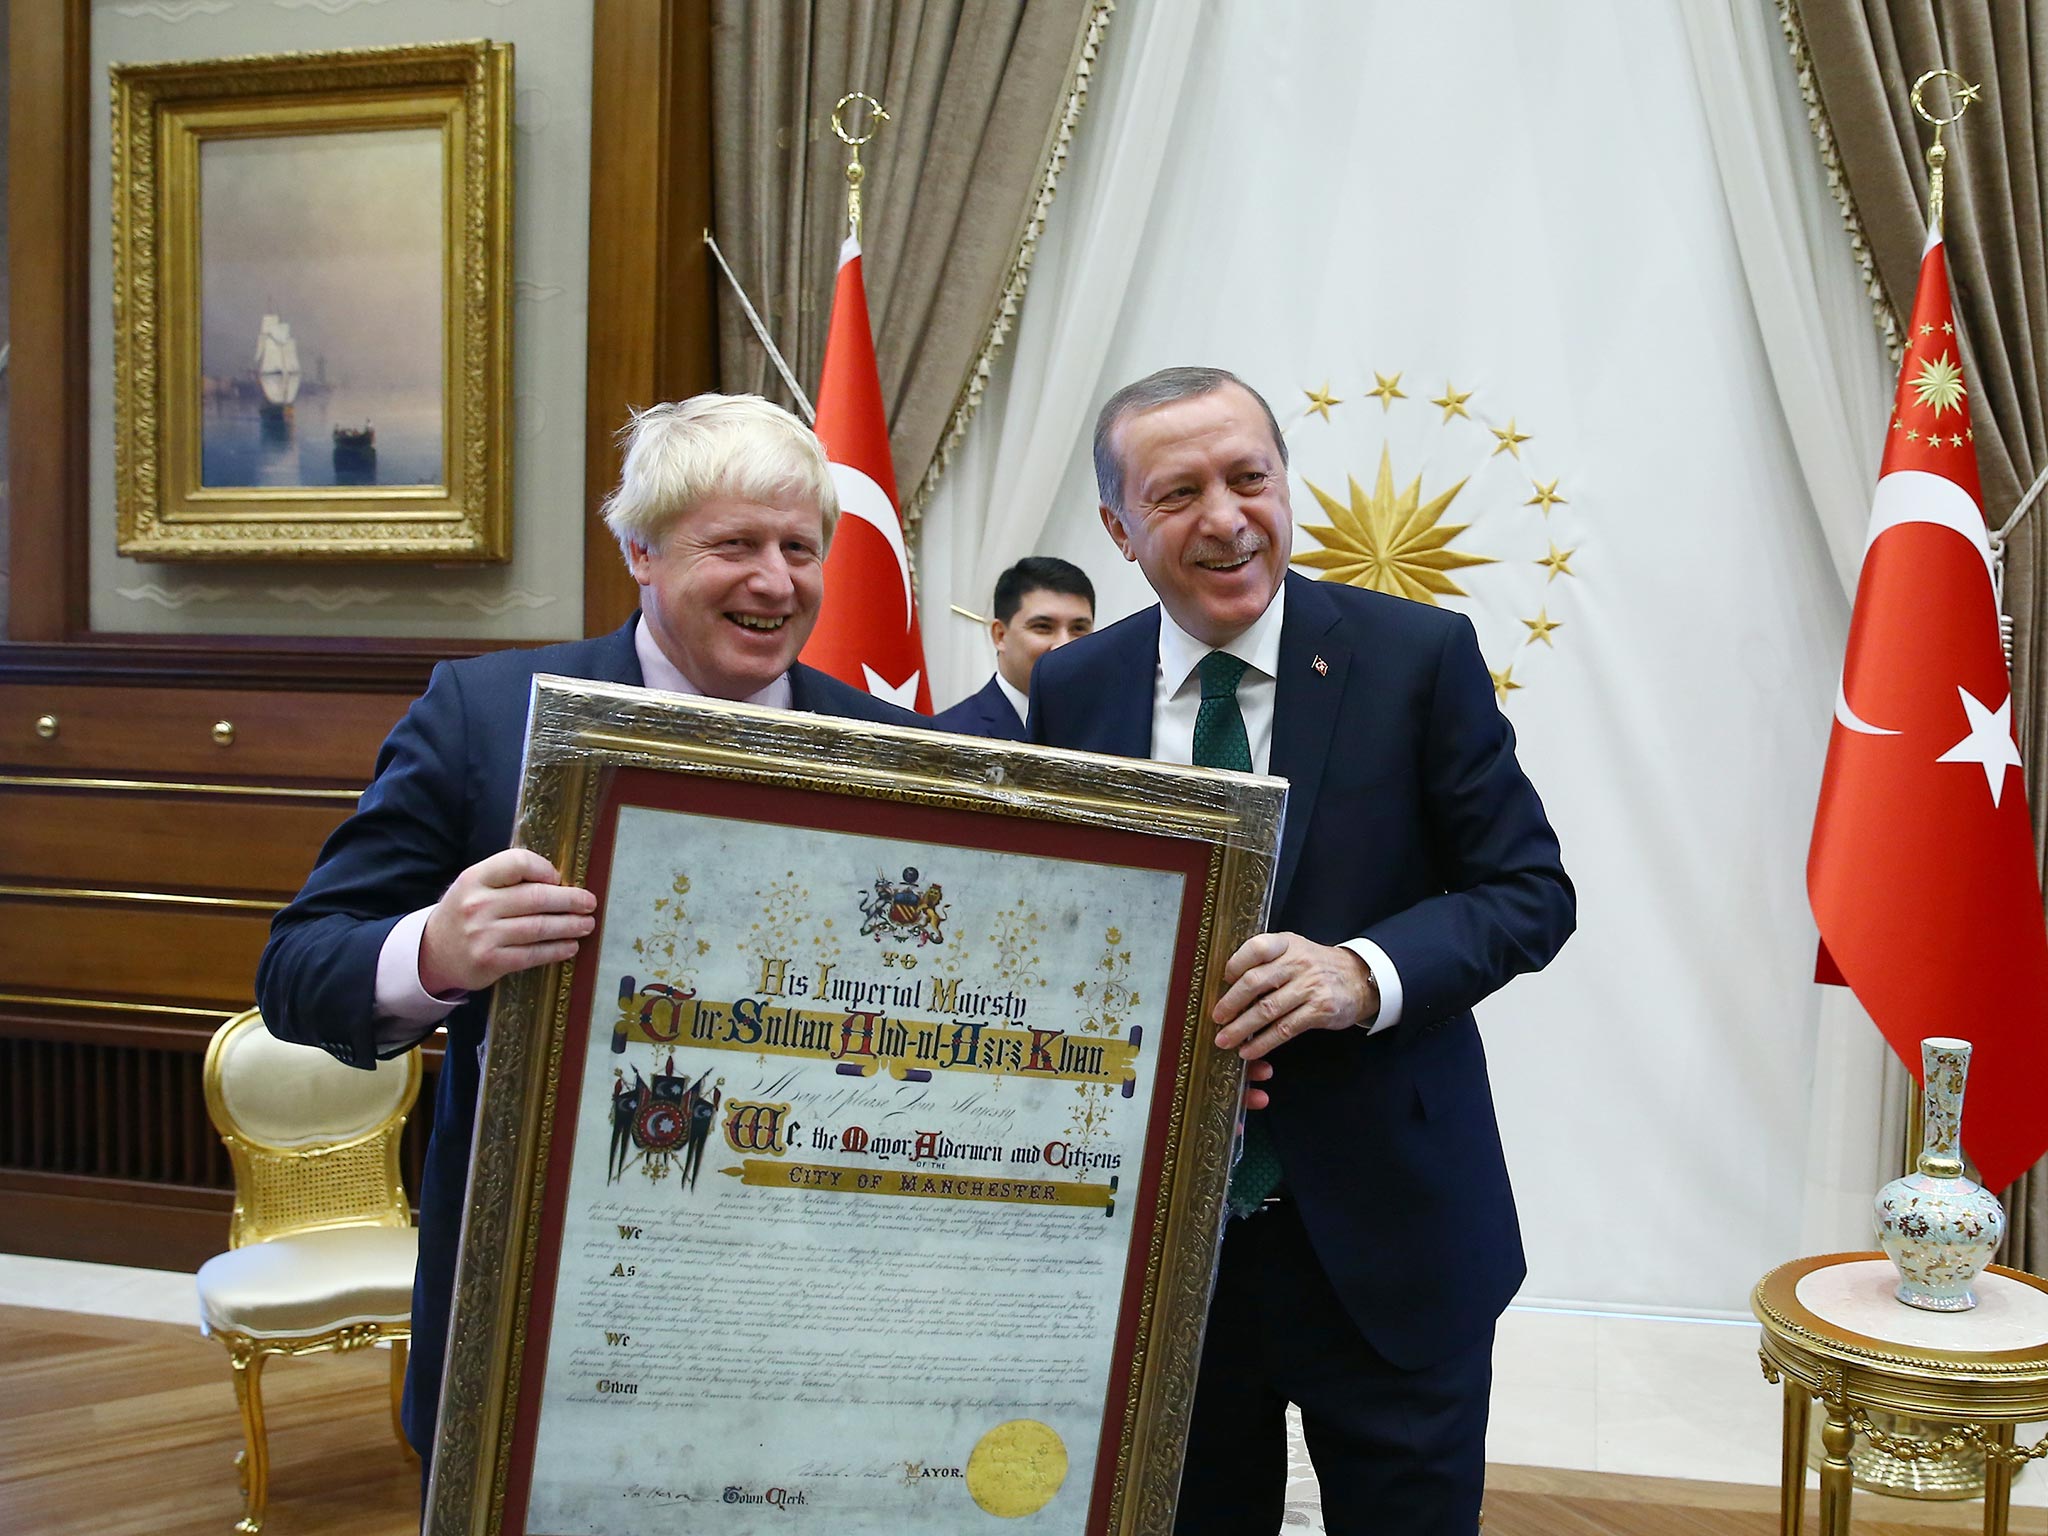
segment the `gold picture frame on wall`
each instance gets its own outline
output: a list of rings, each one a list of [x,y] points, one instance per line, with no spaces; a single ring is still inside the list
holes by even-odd
[[[1230,953],[1265,924],[1286,793],[1283,781],[938,734],[545,676],[535,679],[515,837],[598,897],[598,926],[571,961],[506,977],[493,1000],[425,1528],[433,1536],[631,1536],[669,1530],[761,1536],[800,1511],[814,1528],[945,1535],[996,1524],[1021,1536],[1166,1536],[1171,1527],[1240,1107],[1243,1063],[1214,1046],[1210,1016]]]
[[[503,561],[510,556],[510,271],[512,46],[483,40],[349,51],[111,67],[117,551],[149,560]]]

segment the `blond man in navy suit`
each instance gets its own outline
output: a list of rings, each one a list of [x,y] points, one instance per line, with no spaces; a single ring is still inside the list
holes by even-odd
[[[275,918],[257,976],[257,998],[270,1031],[367,1070],[443,1026],[448,1033],[419,1200],[420,1246],[402,1424],[424,1463],[431,1460],[491,987],[506,974],[568,959],[594,928],[595,898],[561,879],[539,853],[510,847],[532,678],[547,673],[897,724],[929,723],[796,662],[824,601],[823,564],[839,508],[827,460],[814,435],[789,413],[758,397],[707,395],[651,408],[632,423],[621,480],[604,515],[642,592],[638,612],[611,634],[537,649],[505,651],[441,665],[385,743],[358,809],[329,839],[300,895]]]

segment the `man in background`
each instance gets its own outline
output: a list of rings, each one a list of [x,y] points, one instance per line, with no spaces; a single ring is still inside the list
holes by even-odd
[[[1039,657],[1093,630],[1095,596],[1092,583],[1081,568],[1055,557],[1027,557],[1006,570],[996,582],[990,636],[998,659],[995,674],[979,691],[933,718],[937,729],[998,739],[1024,740],[1031,675]]]
[[[594,928],[595,897],[568,885],[539,853],[510,847],[532,678],[547,673],[895,724],[928,723],[796,662],[823,603],[823,564],[839,508],[827,460],[814,435],[786,411],[754,396],[705,395],[652,408],[633,420],[621,478],[603,513],[641,590],[640,610],[614,633],[596,638],[442,664],[380,750],[375,776],[354,813],[328,840],[301,894],[275,918],[257,976],[257,998],[270,1031],[364,1069],[411,1048],[442,1023],[448,1034],[419,1201],[420,1237],[402,1425],[424,1462],[431,1462],[491,987],[506,974],[568,960]]]
[[[1284,442],[1266,401],[1224,369],[1176,367],[1119,390],[1097,417],[1095,459],[1104,529],[1158,594],[1160,604],[1043,658],[1032,694],[1030,739],[1050,745],[1281,776],[1290,784],[1272,898],[1273,930],[1248,940],[1225,964],[1215,1043],[1248,1061],[1247,1119],[1197,1381],[1176,1531],[1211,1536],[1270,1536],[1280,1527],[1287,1474],[1285,1408],[1299,1404],[1331,1536],[1471,1536],[1480,1516],[1494,1323],[1525,1274],[1518,1227],[1472,1005],[1520,973],[1545,966],[1575,926],[1575,897],[1538,797],[1520,768],[1470,623],[1447,609],[1288,574],[1293,534]]]

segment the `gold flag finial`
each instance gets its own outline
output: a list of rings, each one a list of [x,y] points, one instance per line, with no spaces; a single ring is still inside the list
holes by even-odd
[[[1939,67],[1922,75],[1912,86],[1911,101],[1914,111],[1925,121],[1934,127],[1934,139],[1926,154],[1930,173],[1929,216],[1930,226],[1939,232],[1943,223],[1944,175],[1947,150],[1942,141],[1943,129],[1959,120],[1968,107],[1981,98],[1981,85],[1969,83],[1957,72]],[[1951,110],[1947,116],[1939,116],[1929,110],[1923,99],[1925,88],[1937,78],[1950,82],[1949,103]]]
[[[877,99],[863,92],[846,93],[835,105],[831,119],[834,134],[850,147],[851,153],[846,172],[848,184],[848,217],[851,236],[857,243],[861,237],[862,211],[862,189],[865,173],[860,154],[861,147],[871,141],[889,116]],[[871,120],[866,133],[857,136],[849,133],[842,122],[842,114],[850,103],[865,103],[870,110]]]

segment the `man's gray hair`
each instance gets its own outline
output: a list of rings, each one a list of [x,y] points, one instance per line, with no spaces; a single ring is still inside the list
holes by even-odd
[[[1188,366],[1162,369],[1119,390],[1103,405],[1096,422],[1093,439],[1093,458],[1100,501],[1121,518],[1124,511],[1124,465],[1116,441],[1116,430],[1126,418],[1185,399],[1205,396],[1228,384],[1244,389],[1257,403],[1265,416],[1283,468],[1288,464],[1288,449],[1270,405],[1258,391],[1225,368]]]
[[[819,509],[824,543],[829,544],[840,508],[827,458],[814,433],[787,411],[757,396],[708,393],[638,411],[621,435],[626,449],[620,482],[604,503],[602,517],[625,551],[636,543],[652,549],[677,519],[703,501],[719,497],[766,503],[792,498]]]

